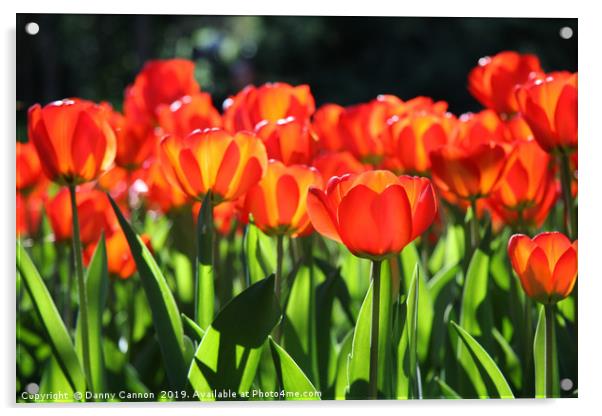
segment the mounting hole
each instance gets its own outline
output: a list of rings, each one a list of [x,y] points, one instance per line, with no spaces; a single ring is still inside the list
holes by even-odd
[[[559,31],[559,34],[561,38],[566,40],[571,39],[573,35],[573,31],[571,27],[565,26],[566,27],[562,27]]]
[[[38,33],[40,29],[38,24],[34,22],[30,22],[25,25],[25,29],[26,33],[33,36],[34,35],[38,34]]]
[[[573,383],[571,379],[565,378],[566,379],[562,379],[560,383],[560,386],[563,391],[570,391],[573,387]]]

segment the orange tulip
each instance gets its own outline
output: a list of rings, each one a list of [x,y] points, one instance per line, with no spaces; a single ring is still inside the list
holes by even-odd
[[[116,146],[115,164],[131,171],[136,169],[142,165],[145,161],[154,155],[159,142],[159,138],[155,129],[131,117],[126,117],[117,112],[112,111],[110,122],[115,132],[117,148]]]
[[[316,142],[310,129],[310,125],[305,121],[296,119],[292,116],[275,122],[264,121],[257,124],[256,133],[263,141],[266,148],[268,158],[278,160],[282,162],[286,165],[301,164],[309,164],[313,157],[316,147]]]
[[[307,214],[307,190],[312,186],[322,187],[322,178],[316,169],[301,165],[286,166],[277,160],[270,160],[265,177],[248,191],[245,200],[245,209],[252,214],[256,225],[268,235],[290,235],[294,237],[309,234],[312,230],[309,218]]]
[[[79,188],[77,191],[77,208],[80,221],[80,228],[81,240],[84,245],[97,242],[98,239],[103,231],[108,235],[115,231],[119,226],[114,213],[104,192],[89,188]],[[54,235],[55,241],[69,241],[72,237],[72,215],[71,211],[69,190],[63,186],[56,195],[47,202],[45,208]]]
[[[146,188],[144,192],[141,192],[147,204],[149,209],[161,211],[163,213],[167,213],[176,208],[183,206],[187,201],[187,195],[181,190],[179,186],[172,186],[165,173],[162,164],[154,161],[138,171],[136,177],[142,181]]]
[[[119,228],[106,236],[106,248],[108,272],[122,279],[127,279],[133,275],[137,268],[125,235],[122,230]],[[84,251],[84,263],[87,267],[90,262],[98,244],[98,240],[87,245]],[[143,233],[140,237],[149,250],[152,250],[149,236]]]
[[[29,137],[35,146],[43,169],[48,178],[59,183],[76,184],[93,180],[112,165],[115,156],[116,146],[116,139],[113,131],[108,121],[109,114],[106,107],[97,105],[89,101],[77,99],[67,99],[54,102],[42,107],[37,103],[28,110],[28,127]]]
[[[200,87],[194,77],[194,62],[183,59],[170,59],[166,60],[156,60],[148,61],[136,77],[134,83],[126,89],[124,108],[126,116],[140,121],[145,120],[149,125],[156,120],[156,109],[163,104],[168,105],[184,96],[194,94],[200,91]]]
[[[447,143],[449,136],[457,121],[455,117],[448,114],[443,116],[429,113],[415,113],[401,118],[395,117],[389,120],[388,126],[383,133],[384,142],[390,142],[389,148],[393,150],[392,157],[398,160],[401,170],[410,173],[427,173],[430,169],[429,153]]]
[[[185,137],[169,136],[162,140],[161,145],[162,163],[163,167],[168,169],[168,178],[172,178],[180,187],[183,192],[194,199],[201,200],[208,191],[212,191],[214,203],[236,199],[242,195],[262,178],[267,167],[267,157],[265,148],[261,140],[251,133],[241,132],[232,135],[223,130],[217,129],[207,129],[203,131],[197,130]]]
[[[344,110],[342,106],[335,104],[326,104],[321,107],[314,113],[313,117],[312,126],[318,138],[318,146],[322,149],[328,151],[337,151],[343,149],[344,145],[340,132],[339,123],[340,117]]]
[[[16,187],[17,191],[26,192],[30,190],[43,179],[40,161],[35,146],[30,142],[26,143],[16,142]]]
[[[17,237],[24,236],[32,236],[37,234],[41,223],[43,206],[45,201],[45,191],[40,191],[34,188],[34,191],[26,194],[18,192],[16,194],[16,229]]]
[[[344,141],[346,149],[350,150],[357,159],[365,163],[376,165],[380,163],[385,153],[385,147],[381,138],[381,132],[385,129],[387,120],[390,116],[389,111],[389,106],[378,100],[373,101],[345,108],[345,110],[340,117],[340,131]]]
[[[308,214],[315,229],[321,234],[329,238],[342,243],[355,255],[376,260],[380,260],[391,254],[400,252],[403,248],[426,230],[434,220],[437,212],[437,201],[429,179],[418,177],[402,176],[398,177],[388,171],[377,170],[365,172],[357,175],[347,175],[331,178],[324,191],[316,187],[310,188],[307,200]]]
[[[366,166],[357,160],[350,152],[344,151],[337,152],[331,152],[322,154],[314,159],[312,165],[320,172],[325,184],[332,176],[341,176],[347,174],[363,172],[367,170]]]
[[[458,133],[448,144],[435,150],[430,153],[431,169],[434,183],[439,188],[443,195],[452,194],[456,197],[467,200],[480,198],[488,195],[496,185],[503,172],[506,160],[506,154],[505,147],[498,141],[503,135],[503,124],[500,124],[502,131],[495,127],[491,129],[489,125],[478,116],[470,115],[461,117],[458,126]]]
[[[519,87],[516,92],[517,101],[521,113],[531,129],[536,140],[543,149],[549,152],[558,150],[569,151],[576,149],[578,137],[577,130],[578,96],[577,73],[561,72],[556,72],[543,77],[536,78]]]
[[[489,203],[492,208],[506,223],[511,225],[540,227],[545,220],[551,208],[558,197],[556,184],[550,167],[551,157],[533,140],[517,143],[508,158],[506,169],[495,190],[489,199]]]
[[[175,101],[169,105],[160,105],[157,110],[158,123],[166,134],[183,137],[189,134],[196,129],[202,129],[217,127],[221,127],[222,123],[220,114],[213,105],[211,97],[208,93],[201,92],[190,96],[185,96]]]
[[[512,236],[509,241],[508,248],[508,253],[514,270],[519,277],[523,288],[526,294],[533,299],[544,304],[552,304],[569,296],[573,289],[577,275],[577,258],[578,244],[576,239],[573,243],[563,234],[558,232],[543,232],[532,239],[526,235],[518,234]]]
[[[273,122],[292,116],[299,120],[307,120],[315,110],[315,102],[308,85],[291,86],[285,83],[266,83],[260,87],[250,86],[245,88],[235,96],[225,101],[224,128],[232,133],[243,130],[253,131],[258,123],[265,120]]]
[[[539,60],[534,54],[522,54],[512,51],[503,51],[491,57],[484,57],[479,59],[478,66],[471,70],[468,77],[468,90],[484,106],[494,110],[500,114],[511,114],[518,111],[518,106],[514,92],[515,86],[528,81],[529,77],[542,71]]]

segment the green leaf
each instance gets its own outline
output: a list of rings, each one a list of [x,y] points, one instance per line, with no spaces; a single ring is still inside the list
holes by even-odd
[[[462,399],[462,397],[444,381],[439,378],[440,377],[435,377],[435,380],[437,384],[438,384],[440,388],[444,398],[449,399]]]
[[[17,267],[27,291],[32,300],[33,305],[41,322],[54,355],[74,391],[84,391],[86,386],[85,377],[73,343],[47,288],[38,272],[20,241],[17,241]]]
[[[283,322],[283,335],[282,344],[300,367],[304,373],[314,380],[316,379],[315,372],[317,372],[316,349],[315,302],[315,270],[310,266],[304,265],[299,268],[294,279],[286,305],[286,316]]]
[[[350,330],[342,340],[337,359],[336,369],[336,375],[334,396],[335,400],[345,400],[346,392],[348,384],[348,375],[347,371],[348,367],[348,361],[351,353],[353,340],[353,330]]]
[[[194,273],[192,264],[188,256],[176,250],[171,250],[171,257],[176,283],[177,297],[179,301],[191,305],[194,300],[194,278],[193,273]]]
[[[419,278],[422,280],[419,286],[418,305],[418,314],[420,318],[417,325],[418,337],[420,341],[417,346],[418,350],[418,357],[421,362],[426,361],[431,340],[431,334],[434,316],[434,310],[432,298],[429,292],[425,277],[424,269],[421,264],[419,254],[417,249],[415,243],[410,243],[401,253],[401,260],[404,279],[404,293],[410,294],[410,287],[416,267],[420,268]]]
[[[535,398],[545,398],[546,376],[546,370],[545,366],[546,358],[546,320],[545,309],[542,304],[540,307],[539,317],[534,339],[534,348],[535,386]],[[553,397],[560,397],[560,393],[559,388],[560,384],[559,380],[558,357],[556,338],[551,341],[553,346],[552,355],[553,364],[552,372],[553,386],[552,393]]]
[[[452,326],[456,331],[459,336],[459,338],[470,353],[473,360],[479,365],[479,369],[482,377],[486,375],[493,384],[499,398],[514,398],[512,391],[505,378],[494,361],[483,347],[465,330],[453,321],[451,321]],[[480,395],[481,398],[485,397],[489,397],[489,393],[484,395]]]
[[[112,198],[107,194],[122,229],[125,235],[137,267],[153,318],[153,322],[164,362],[164,366],[171,385],[174,389],[180,389],[184,387],[186,380],[187,366],[184,355],[183,330],[179,312],[174,298],[160,269],[147,247],[137,235],[129,224]]]
[[[522,369],[520,360],[509,343],[499,331],[495,328],[493,328],[493,336],[499,345],[504,355],[504,363],[503,367],[514,387],[519,391],[522,387]]]
[[[202,340],[197,349],[188,373],[189,383],[198,394],[198,400],[211,401],[216,399],[212,392],[226,390],[239,394],[237,399],[241,398],[240,393],[248,392],[254,379],[261,355],[262,347],[271,331],[280,319],[281,311],[274,294],[274,275],[252,285],[230,301],[220,312],[212,324],[208,327]]]
[[[285,400],[320,400],[319,395],[315,388],[302,370],[286,351],[281,347],[269,336],[270,347],[271,347],[273,361],[275,366],[278,379],[286,394]]]
[[[75,401],[73,400],[72,395],[74,391],[55,357],[51,356],[44,368],[39,385],[39,392],[44,394],[60,392],[65,393],[67,397],[58,397],[55,399],[51,398],[47,400],[40,401],[36,401],[37,403],[44,402],[58,402],[67,403]]]
[[[371,283],[360,309],[353,337],[352,350],[348,364],[348,373],[349,383],[347,399],[367,399],[368,395],[370,364],[370,349],[371,327],[372,287]],[[388,398],[391,394],[392,382],[391,378],[393,369],[391,365],[391,324],[390,320],[392,301],[390,271],[387,260],[382,262],[379,318],[378,373],[378,394]]]
[[[205,333],[205,331],[193,320],[187,316],[183,312],[181,315],[184,328],[185,332],[190,338],[198,343],[200,343]]]
[[[405,326],[407,331],[409,364],[410,384],[411,398],[421,398],[421,383],[418,377],[419,372],[418,370],[417,347],[419,340],[419,335],[417,330],[418,320],[419,291],[421,282],[418,264],[416,264],[414,271],[413,278],[408,292],[406,321]]]
[[[209,326],[214,317],[215,299],[213,260],[213,250],[215,234],[213,219],[213,209],[212,196],[211,192],[207,192],[203,200],[197,221],[197,258],[198,262],[197,266],[196,297],[195,314],[196,320],[201,327],[205,328]]]
[[[88,268],[86,276],[88,305],[88,331],[90,362],[90,369],[93,387],[93,391],[98,392],[106,391],[104,367],[102,328],[102,315],[106,303],[109,281],[105,238],[103,233],[100,239]],[[76,349],[81,362],[83,361],[82,336],[79,316],[76,331]]]
[[[263,279],[267,275],[275,271],[275,259],[273,253],[275,253],[275,248],[270,238],[262,233],[256,226],[249,224],[245,229],[245,233],[243,239],[243,249],[245,253],[244,259],[247,284],[252,284]]]

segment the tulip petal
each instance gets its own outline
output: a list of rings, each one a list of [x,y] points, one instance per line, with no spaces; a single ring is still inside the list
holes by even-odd
[[[577,144],[578,116],[578,95],[577,88],[567,83],[562,90],[557,102],[554,117],[556,132],[559,138],[563,139],[565,141]]]
[[[577,274],[577,254],[574,248],[572,246],[559,258],[553,273],[554,292],[561,298],[567,297],[571,292],[575,283]]]
[[[324,192],[317,188],[310,188],[307,197],[307,209],[309,217],[313,226],[317,232],[335,241],[341,243],[342,241],[338,231],[336,212],[336,208],[332,204]]]

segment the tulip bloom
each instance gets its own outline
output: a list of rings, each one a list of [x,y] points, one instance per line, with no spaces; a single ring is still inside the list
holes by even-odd
[[[267,157],[265,148],[261,140],[251,133],[241,132],[232,135],[223,130],[217,129],[207,129],[203,131],[197,130],[185,137],[169,136],[163,139],[161,143],[161,154],[163,167],[168,169],[168,178],[172,178],[180,187],[183,192],[194,199],[201,200],[207,192],[211,191],[216,204],[223,201],[234,200],[242,195],[262,178],[267,167]]]
[[[491,57],[484,57],[479,59],[478,66],[471,70],[468,77],[468,90],[482,105],[495,111],[500,114],[512,114],[519,110],[517,101],[514,92],[516,85],[525,83],[531,76],[542,72],[539,60],[534,54],[522,54],[512,51],[503,51]]]
[[[309,218],[307,214],[307,190],[312,186],[322,187],[323,183],[320,175],[316,169],[301,165],[286,166],[278,161],[270,160],[265,177],[248,191],[245,200],[245,209],[252,214],[256,225],[265,233],[271,235],[290,235],[294,237],[308,234],[312,230]]]
[[[95,179],[112,165],[116,150],[116,138],[108,120],[108,109],[88,101],[77,99],[66,99],[61,101],[56,101],[42,107],[37,103],[28,110],[28,129],[29,137],[35,146],[40,159],[42,168],[49,179],[61,183],[72,185],[90,181]]]
[[[545,220],[551,208],[558,198],[558,192],[551,168],[551,157],[533,140],[516,143],[514,150],[509,155],[506,169],[495,190],[489,199],[489,203],[493,210],[508,224],[520,226],[533,226],[540,227]]]
[[[388,106],[376,100],[370,102],[347,107],[340,117],[340,130],[345,144],[345,148],[349,149],[356,158],[362,162],[375,165],[380,163],[385,153],[385,148],[381,138],[381,132],[386,128],[386,122],[390,115]]]
[[[200,87],[194,77],[194,62],[183,59],[170,59],[166,60],[154,60],[146,62],[140,73],[136,77],[134,83],[126,89],[124,108],[126,116],[152,124],[156,119],[156,112],[158,107],[163,104],[169,105],[184,96],[194,94],[200,91]]]
[[[114,130],[116,138],[116,146],[115,164],[130,171],[132,171],[140,167],[144,162],[155,154],[159,142],[159,138],[156,133],[155,129],[130,117],[126,117],[117,112],[112,111],[110,122]]]
[[[41,223],[43,206],[45,201],[45,194],[36,190],[28,194],[16,193],[16,229],[17,237],[22,236],[32,236],[37,234]]]
[[[577,148],[577,122],[578,100],[577,73],[561,72],[555,72],[543,77],[534,79],[517,89],[516,96],[521,113],[531,129],[535,138],[541,147],[548,152],[559,151],[569,152]]]
[[[97,242],[98,239],[103,231],[108,235],[115,231],[119,226],[114,213],[104,192],[88,188],[78,189],[77,196],[77,209],[80,222],[81,241],[85,245]],[[54,236],[55,241],[67,241],[71,240],[73,234],[72,219],[69,190],[63,186],[56,195],[47,202],[45,208]]]
[[[318,144],[319,148],[328,151],[338,151],[343,149],[344,145],[339,126],[340,117],[344,110],[344,107],[336,104],[326,104],[321,107],[313,114],[312,127],[318,138]]]
[[[497,127],[490,129],[489,125],[475,116],[460,117],[457,135],[446,145],[435,150],[430,153],[431,169],[434,182],[444,195],[450,193],[461,199],[474,200],[488,195],[497,183],[503,172],[506,160],[506,152],[502,144],[498,142],[500,135],[503,135],[503,129],[498,133]]]
[[[243,223],[245,219],[240,210],[244,202],[240,199],[235,201],[229,201],[221,203],[213,208],[213,217],[215,228],[222,236],[228,236],[231,232],[233,226],[237,220]],[[195,223],[198,219],[199,213],[202,206],[202,202],[195,202],[192,206],[193,219]],[[238,227],[236,231],[240,231],[242,228]]]
[[[357,160],[350,152],[344,151],[340,151],[338,152],[331,152],[322,154],[314,159],[312,165],[320,172],[325,183],[334,176],[341,176],[347,174],[354,174],[363,172],[367,170],[366,166]]]
[[[125,235],[120,228],[105,236],[106,240],[107,268],[109,273],[121,279],[128,279],[133,275],[137,268]],[[88,266],[98,245],[98,240],[87,245],[84,251],[84,263]],[[149,236],[143,233],[140,237],[149,250],[152,250]]]
[[[26,143],[16,142],[16,187],[17,191],[25,192],[30,190],[43,179],[40,161],[35,146],[30,142]]]
[[[190,96],[185,96],[175,101],[169,105],[160,105],[157,109],[158,122],[163,131],[167,134],[183,137],[198,129],[202,130],[208,128],[221,127],[222,123],[220,114],[213,105],[211,97],[208,93],[201,92]]]
[[[454,117],[448,114],[444,116],[426,113],[415,113],[402,118],[394,117],[389,121],[388,126],[383,135],[391,143],[389,147],[393,150],[392,157],[399,161],[400,167],[404,172],[427,173],[430,169],[430,162],[429,155],[431,151],[437,149],[447,143],[449,136],[457,121]]]
[[[307,122],[302,120],[298,120],[293,117],[289,117],[275,122],[264,121],[259,123],[256,128],[256,133],[263,141],[266,148],[268,158],[278,160],[282,162],[286,165],[301,164],[310,164],[316,149],[316,142]]]
[[[292,116],[299,120],[307,120],[315,110],[315,102],[308,85],[291,86],[287,83],[267,83],[259,87],[249,86],[245,88],[235,96],[227,100],[224,104],[225,111],[224,118],[224,128],[232,133],[243,130],[254,131],[258,123],[265,120],[273,122]]]
[[[518,234],[512,236],[508,245],[508,253],[514,270],[519,277],[523,288],[526,294],[533,299],[544,304],[553,304],[569,296],[573,289],[577,275],[577,239],[572,243],[564,234],[557,232],[543,232],[532,239],[526,235]]]
[[[354,255],[375,260],[381,260],[391,254],[397,253],[426,230],[434,220],[437,212],[437,201],[429,179],[425,178],[405,176],[396,177],[392,172],[376,170],[354,175],[347,175],[331,178],[324,191],[315,187],[310,188],[307,200],[308,214],[315,229],[321,234],[333,240],[343,243]]]

